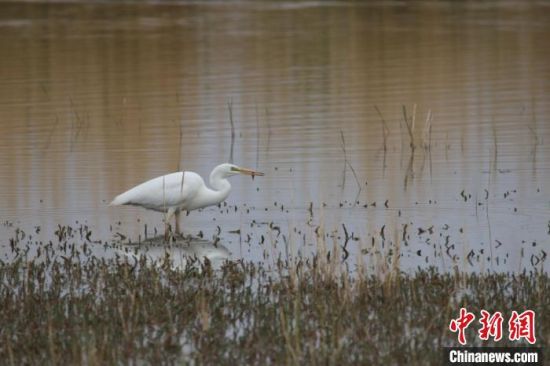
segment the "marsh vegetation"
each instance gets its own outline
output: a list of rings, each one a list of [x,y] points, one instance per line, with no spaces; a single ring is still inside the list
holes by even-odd
[[[444,273],[428,268],[405,274],[397,266],[389,264],[386,271],[370,272],[360,268],[352,272],[339,257],[327,253],[306,259],[278,260],[268,271],[266,266],[240,259],[226,261],[214,267],[208,259],[190,256],[184,266],[174,267],[170,251],[152,261],[147,255],[129,256],[120,244],[92,243],[82,246],[77,239],[63,238],[42,246],[42,251],[32,258],[21,252],[12,262],[0,264],[0,357],[6,365],[63,363],[97,365],[119,363],[240,364],[438,364],[441,360],[441,347],[456,344],[456,336],[448,331],[448,324],[462,305],[472,311],[490,309],[508,314],[511,310],[532,309],[536,311],[538,345],[549,346],[550,312],[550,281],[547,274],[531,271],[519,274],[467,274],[462,272]],[[472,328],[467,333],[472,344],[480,344]],[[97,254],[111,251],[109,257]]]

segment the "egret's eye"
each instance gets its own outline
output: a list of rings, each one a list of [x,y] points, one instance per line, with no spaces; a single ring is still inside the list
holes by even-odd
[[[233,171],[238,171],[240,170],[236,167],[232,166],[230,170]]]

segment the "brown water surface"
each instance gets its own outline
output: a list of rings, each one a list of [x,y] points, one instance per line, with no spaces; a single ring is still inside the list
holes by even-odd
[[[88,225],[100,240],[108,240],[120,233],[135,238],[162,227],[162,215],[134,208],[107,207],[113,196],[147,179],[183,168],[207,176],[212,167],[229,159],[231,130],[227,103],[232,103],[235,134],[234,163],[266,172],[259,179],[232,178],[233,188],[227,207],[207,209],[184,218],[185,231],[194,235],[202,231],[207,239],[217,234],[237,259],[264,260],[267,254],[309,253],[316,250],[315,227],[320,226],[341,245],[345,237],[343,225],[353,238],[345,248],[355,256],[360,251],[387,254],[399,244],[403,268],[432,264],[448,270],[454,263],[463,268],[513,270],[542,266],[550,247],[550,6],[544,2],[371,2],[267,2],[150,3],[0,2],[0,213],[3,253],[16,226],[47,242],[58,225]]]

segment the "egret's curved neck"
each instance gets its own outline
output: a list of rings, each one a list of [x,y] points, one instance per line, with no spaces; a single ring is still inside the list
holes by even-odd
[[[225,200],[228,196],[230,192],[231,188],[229,181],[225,178],[224,171],[220,169],[216,168],[210,173],[210,185],[213,189],[210,190],[209,200],[212,204],[216,204],[221,202]]]

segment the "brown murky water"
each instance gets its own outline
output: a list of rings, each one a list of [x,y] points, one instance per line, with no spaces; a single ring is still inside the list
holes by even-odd
[[[207,175],[212,167],[229,159],[231,130],[227,103],[232,103],[235,131],[234,162],[267,173],[260,179],[232,178],[233,191],[224,210],[211,208],[184,218],[185,231],[195,235],[201,230],[208,239],[220,231],[220,241],[238,258],[264,260],[265,254],[314,251],[314,231],[318,225],[344,239],[343,223],[352,238],[346,247],[352,254],[382,252],[383,256],[399,242],[403,268],[432,264],[448,270],[455,263],[465,268],[513,270],[543,266],[550,244],[550,48],[550,6],[543,2],[461,3],[433,2],[417,3],[385,2],[360,5],[339,2],[129,3],[125,4],[37,3],[0,3],[0,216],[3,248],[17,226],[41,240],[50,240],[57,225],[88,224],[97,239],[108,240],[118,232],[135,238],[162,226],[162,216],[139,209],[106,207],[115,195],[145,180],[181,168]]]

